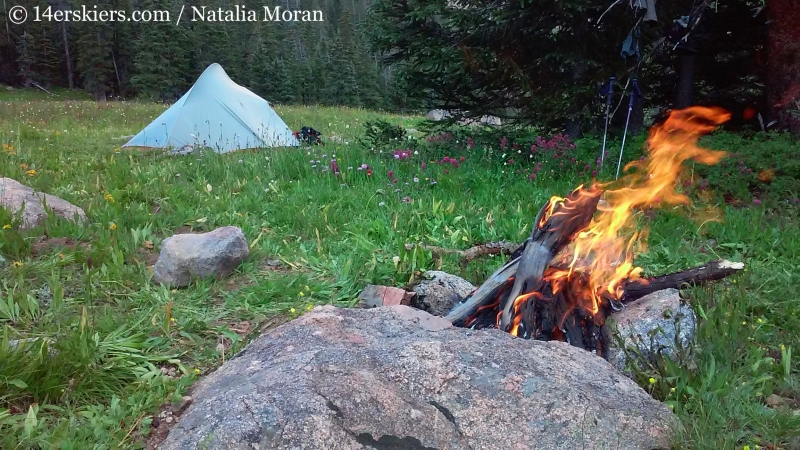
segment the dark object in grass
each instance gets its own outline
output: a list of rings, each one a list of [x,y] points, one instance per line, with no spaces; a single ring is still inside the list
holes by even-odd
[[[325,146],[320,137],[322,133],[310,127],[304,126],[300,130],[293,133],[296,138],[300,141],[306,144],[311,145],[318,145]]]

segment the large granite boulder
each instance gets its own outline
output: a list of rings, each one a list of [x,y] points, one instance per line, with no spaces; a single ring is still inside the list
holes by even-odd
[[[522,340],[497,330],[474,331],[452,327],[448,321],[407,306],[400,305],[368,309],[340,309],[322,306],[255,339],[250,344],[193,388],[191,405],[161,445],[160,450],[213,449],[513,449],[668,449],[677,422],[672,412],[601,358],[565,343]]]
[[[160,253],[153,270],[153,281],[175,287],[184,287],[190,284],[193,279],[209,277],[223,278],[235,270],[249,255],[249,249],[246,238],[240,228],[232,226],[218,228],[208,233],[186,234],[176,234],[162,241]]]
[[[35,191],[30,187],[10,178],[0,178],[0,207],[6,208],[16,215],[22,209],[20,229],[30,229],[42,225],[48,217],[48,210],[52,210],[53,214],[68,220],[83,222],[87,220],[85,212],[80,208],[56,196]]]

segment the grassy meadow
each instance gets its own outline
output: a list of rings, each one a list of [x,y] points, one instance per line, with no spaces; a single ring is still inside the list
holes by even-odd
[[[10,212],[0,209],[0,449],[143,448],[158,408],[180,398],[195,380],[214,370],[254,336],[319,304],[353,306],[361,289],[370,283],[400,286],[437,266],[479,284],[502,260],[487,257],[462,268],[455,256],[438,261],[422,250],[405,251],[404,244],[414,242],[463,249],[485,241],[523,241],[540,206],[553,195],[564,195],[591,177],[588,168],[560,171],[558,165],[533,171],[506,157],[518,148],[503,142],[486,145],[422,133],[421,119],[346,108],[275,106],[291,129],[309,125],[323,132],[324,147],[173,156],[119,147],[165,109],[167,105],[130,102],[94,103],[67,91],[56,97],[33,91],[0,91],[0,174],[83,207],[92,224],[80,225],[53,219],[39,229],[21,232]],[[800,217],[791,179],[769,197],[726,199],[711,186],[691,192],[693,205],[664,208],[649,217],[649,247],[636,261],[649,274],[667,273],[721,258],[746,262],[745,272],[708,286],[684,291],[701,319],[695,342],[678,361],[668,361],[639,374],[642,386],[677,412],[686,429],[676,437],[676,448],[715,449],[800,449],[800,298],[796,295],[800,262]],[[179,231],[208,231],[227,224],[242,228],[251,246],[251,257],[228,280],[202,280],[185,289],[169,290],[149,281],[161,241]],[[750,155],[756,147],[774,155],[798,143],[784,136],[717,134],[703,140],[703,146]],[[381,119],[409,130],[406,137],[361,145],[366,123]],[[708,173],[721,189],[735,194],[742,183],[724,173]],[[575,154],[599,154],[597,138],[576,141]],[[640,154],[645,136],[635,136],[626,145],[632,159]],[[613,160],[620,145],[615,135],[609,146]],[[598,177],[613,178],[612,163]],[[341,174],[331,172],[330,159],[335,158]],[[395,159],[397,149],[410,150]],[[737,165],[743,177],[751,174]]]

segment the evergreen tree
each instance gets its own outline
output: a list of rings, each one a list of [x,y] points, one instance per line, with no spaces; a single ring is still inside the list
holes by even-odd
[[[174,100],[178,98],[188,89],[191,78],[189,52],[190,42],[187,36],[187,30],[182,26],[177,26],[172,23],[150,23],[147,27],[142,27],[134,49],[135,59],[132,70],[131,84],[140,94],[164,100]],[[167,2],[150,0],[143,1],[144,8],[163,9],[170,6]]]
[[[17,62],[19,69],[19,75],[23,80],[25,86],[29,86],[35,77],[34,69],[35,61],[34,55],[35,39],[32,34],[25,31],[17,44]]]

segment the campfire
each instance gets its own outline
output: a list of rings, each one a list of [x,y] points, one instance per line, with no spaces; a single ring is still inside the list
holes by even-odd
[[[455,325],[477,329],[495,327],[521,338],[564,341],[605,356],[601,328],[609,314],[648,294],[662,289],[693,285],[720,279],[742,269],[743,264],[720,261],[672,274],[651,278],[641,276],[642,268],[633,265],[635,256],[646,250],[647,228],[638,226],[644,211],[669,205],[688,205],[689,198],[676,190],[684,172],[683,162],[689,160],[708,165],[715,164],[725,157],[725,152],[702,149],[697,144],[699,137],[710,132],[731,117],[726,111],[716,108],[693,107],[672,112],[667,121],[650,131],[647,157],[629,164],[625,168],[627,175],[617,182],[578,187],[565,198],[553,197],[542,208],[534,221],[531,235],[511,256],[508,262],[494,273],[446,317]]]

